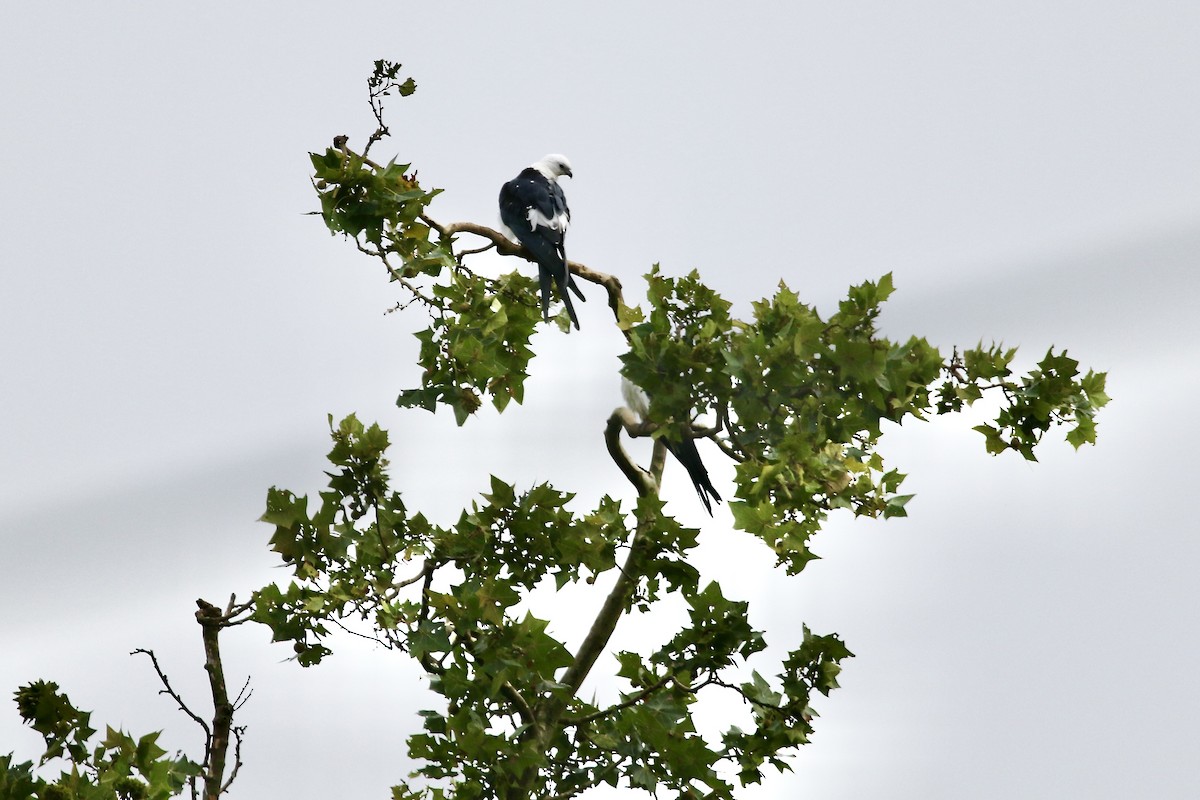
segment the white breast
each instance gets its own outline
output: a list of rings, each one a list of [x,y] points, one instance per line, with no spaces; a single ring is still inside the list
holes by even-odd
[[[628,378],[622,377],[622,394],[627,407],[640,417],[643,422],[648,418],[649,403],[649,398],[642,389],[631,382]]]

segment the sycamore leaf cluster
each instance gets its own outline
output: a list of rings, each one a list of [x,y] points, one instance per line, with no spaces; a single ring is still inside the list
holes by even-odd
[[[382,260],[391,279],[406,288],[431,314],[430,327],[416,334],[421,344],[418,362],[424,371],[423,386],[401,392],[398,405],[433,410],[440,404],[450,407],[460,425],[479,408],[485,395],[501,411],[511,399],[521,403],[532,352],[528,344],[541,318],[533,296],[534,279],[515,272],[493,279],[478,276],[464,266],[454,250],[455,238],[434,226],[426,216],[427,206],[442,190],[422,188],[408,164],[379,165],[343,146],[310,155],[322,216],[331,233],[351,237],[361,251]]]
[[[164,800],[178,795],[191,780],[200,774],[201,766],[181,755],[171,756],[157,744],[158,732],[136,738],[118,729],[107,727],[103,739],[93,743],[97,731],[90,726],[91,713],[77,709],[54,682],[36,681],[21,687],[15,695],[18,711],[24,722],[43,737],[45,748],[38,767],[59,758],[68,765],[55,780],[34,776],[34,766],[31,762],[15,763],[11,755],[0,756],[0,797],[27,800],[35,797],[44,800]]]
[[[878,448],[885,424],[955,412],[992,392],[1002,400],[995,425],[979,425],[989,453],[1013,448],[1029,459],[1042,435],[1052,424],[1069,424],[1067,438],[1074,446],[1095,440],[1094,412],[1106,402],[1103,373],[1080,375],[1077,362],[1053,351],[1031,373],[1015,381],[1010,365],[1016,350],[976,347],[948,360],[922,337],[893,341],[879,335],[876,324],[883,304],[893,292],[892,275],[851,287],[836,311],[825,319],[782,282],[773,296],[752,304],[753,318],[742,322],[729,316],[730,303],[702,283],[695,272],[681,278],[666,278],[656,267],[648,276],[650,313],[628,309],[624,317],[631,345],[622,372],[649,393],[656,436],[686,436],[697,418],[716,420],[711,436],[736,463],[737,499],[731,505],[736,527],[762,538],[790,572],[798,572],[815,557],[808,544],[831,510],[845,509],[860,517],[903,517],[911,495],[898,493],[905,474],[887,466]]]

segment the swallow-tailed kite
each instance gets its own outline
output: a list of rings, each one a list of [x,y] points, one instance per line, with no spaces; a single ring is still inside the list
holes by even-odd
[[[662,440],[667,449],[685,469],[692,481],[698,495],[711,517],[713,513],[710,497],[720,503],[722,499],[714,487],[703,463],[693,437],[684,437],[681,441],[663,436]],[[622,392],[627,406],[644,422],[649,418],[649,398],[643,390],[626,378],[622,378]]]
[[[570,220],[570,213],[564,193],[557,180],[559,176],[573,176],[571,166],[565,155],[551,154],[521,171],[518,176],[504,184],[499,195],[500,218],[503,224],[522,245],[534,256],[539,268],[540,297],[544,318],[548,321],[550,285],[554,282],[576,329],[579,323],[567,289],[573,290],[581,300],[585,299],[571,278],[564,249],[564,236]]]

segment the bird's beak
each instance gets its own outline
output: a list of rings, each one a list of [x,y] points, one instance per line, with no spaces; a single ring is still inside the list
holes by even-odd
[[[573,177],[573,173],[571,169],[568,167],[564,167],[563,169],[563,173],[568,177]]]

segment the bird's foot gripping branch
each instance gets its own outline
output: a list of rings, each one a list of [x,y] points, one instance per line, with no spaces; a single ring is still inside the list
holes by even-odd
[[[255,617],[292,645],[301,664],[316,664],[333,652],[331,634],[345,627],[416,658],[445,703],[424,713],[424,730],[409,738],[409,752],[422,763],[412,782],[395,787],[395,797],[572,797],[600,784],[670,791],[679,797],[730,797],[735,786],[753,783],[809,738],[813,693],[829,693],[849,652],[836,635],[804,634],[770,679],[749,667],[767,641],[749,623],[747,603],[726,598],[717,576],[701,576],[689,559],[700,531],[682,526],[666,510],[659,488],[668,453],[685,466],[709,512],[723,493],[701,460],[701,448],[734,461],[733,525],[765,542],[787,573],[798,573],[815,557],[808,544],[829,513],[841,509],[862,517],[904,516],[909,496],[898,493],[904,476],[886,465],[877,447],[887,424],[959,411],[990,393],[1001,407],[993,424],[978,426],[988,453],[1012,450],[1029,459],[1047,431],[1063,424],[1074,447],[1095,440],[1094,413],[1107,402],[1103,373],[1081,373],[1076,362],[1054,349],[1022,378],[1012,370],[1016,351],[980,346],[945,356],[920,337],[895,342],[879,335],[874,323],[893,288],[890,275],[852,287],[835,312],[824,317],[782,283],[743,318],[694,272],[678,278],[650,270],[645,308],[626,306],[619,279],[570,261],[570,276],[602,286],[629,348],[623,358],[629,407],[614,411],[605,430],[606,450],[638,494],[632,506],[606,495],[590,512],[573,510],[573,496],[547,483],[523,491],[493,476],[490,491],[449,526],[437,526],[402,503],[386,476],[387,434],[352,417],[332,426],[331,479],[317,506],[286,491],[272,490],[264,519],[276,527],[272,545],[295,573],[290,586],[267,586],[256,595]],[[528,235],[541,224],[533,211],[544,194],[554,201],[538,212],[551,230],[565,231],[566,201],[557,202],[552,179],[571,170],[565,160],[524,171],[501,192],[501,214],[527,235],[521,244],[476,223],[438,224],[427,208],[438,192],[422,188],[411,166],[373,163],[365,152],[385,134],[376,84],[371,97],[379,127],[359,155],[342,138],[312,159],[324,222],[381,263],[404,295],[395,308],[420,305],[431,319],[419,333],[422,383],[400,394],[402,408],[450,406],[461,426],[489,396],[498,410],[521,400],[545,286],[562,278]],[[637,652],[614,652],[618,695],[585,700],[578,690],[600,660],[616,627],[633,610],[650,611],[669,593],[686,603],[689,620],[676,633]],[[527,610],[531,592],[584,588],[600,580],[608,586],[590,620],[538,618]],[[699,730],[692,712],[715,692],[740,695],[745,713],[722,729]],[[519,272],[485,279],[469,266],[474,255],[490,250],[536,263],[541,286]],[[621,435],[656,439],[650,464],[638,466],[622,447]],[[587,630],[574,648],[554,630]],[[546,234],[554,256],[565,263],[562,241]],[[398,87],[397,65],[376,69]],[[570,282],[558,282],[565,301]]]

